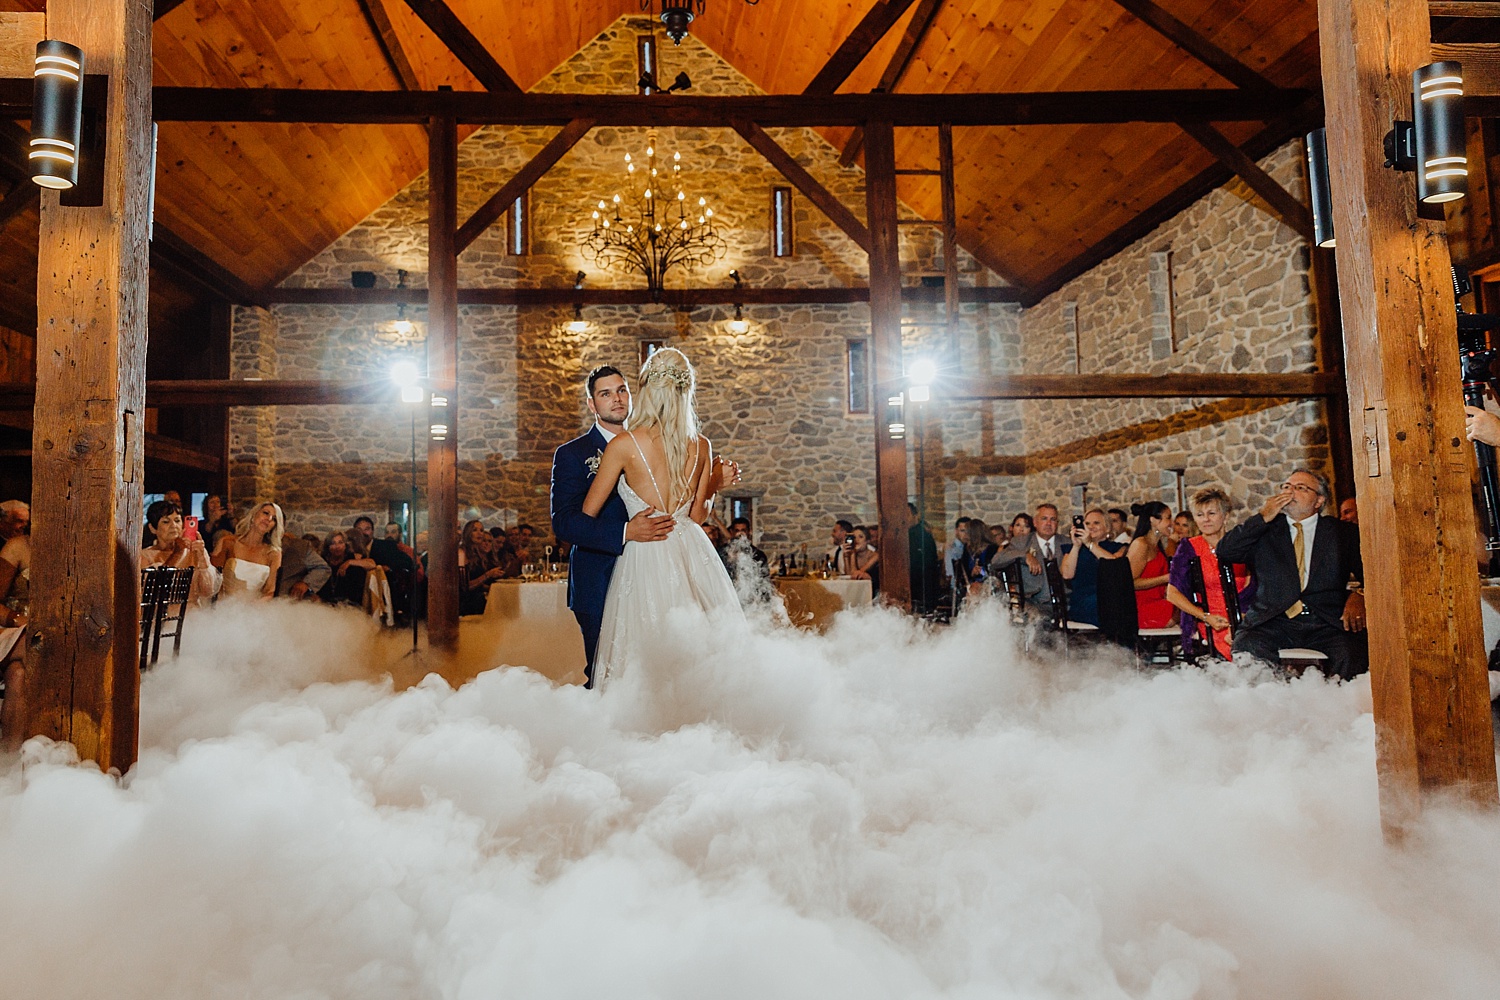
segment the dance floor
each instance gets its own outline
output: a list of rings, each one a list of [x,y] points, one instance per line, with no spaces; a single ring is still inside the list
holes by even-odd
[[[982,611],[937,632],[876,609],[840,615],[826,635],[762,624],[710,631],[673,621],[650,658],[602,696],[525,669],[496,669],[483,627],[465,626],[463,655],[451,665],[405,655],[410,638],[376,631],[357,614],[283,605],[216,609],[191,620],[181,659],[163,662],[142,684],[142,760],[123,782],[69,763],[64,749],[35,743],[0,769],[0,974],[6,996],[126,1000],[506,998],[1066,998],[1399,1000],[1500,997],[1500,817],[1438,805],[1399,849],[1380,834],[1368,686],[1216,670],[1140,673],[1122,659],[1023,657],[1003,615]]]

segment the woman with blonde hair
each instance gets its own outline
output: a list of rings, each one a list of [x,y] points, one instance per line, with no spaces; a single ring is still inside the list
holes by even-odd
[[[1182,540],[1172,561],[1166,599],[1181,611],[1183,644],[1189,658],[1198,642],[1206,644],[1216,656],[1229,661],[1232,657],[1232,638],[1223,570],[1217,558],[1217,548],[1228,528],[1227,519],[1236,506],[1227,493],[1215,486],[1197,490],[1191,499],[1191,508],[1199,533]],[[1234,564],[1232,568],[1235,590],[1245,607],[1254,598],[1254,581],[1246,565]]]
[[[281,561],[281,543],[285,528],[284,516],[280,506],[272,502],[262,502],[251,506],[233,535],[222,535],[211,558],[212,564],[221,570],[223,575],[222,594],[224,598],[237,597],[272,599],[275,595],[276,580]]]
[[[674,348],[658,349],[641,369],[637,394],[623,433],[608,442],[583,506],[584,513],[595,518],[616,489],[632,517],[644,510],[668,512],[688,530],[674,530],[664,540],[647,543],[628,542],[614,568],[604,608],[594,674],[596,687],[643,657],[650,639],[659,632],[667,611],[690,607],[711,616],[742,614],[734,588],[708,536],[699,528],[707,517],[721,473],[708,439],[700,434],[694,406],[696,375],[686,356]]]

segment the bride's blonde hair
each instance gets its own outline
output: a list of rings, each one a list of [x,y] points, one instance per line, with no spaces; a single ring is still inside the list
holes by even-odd
[[[281,551],[285,525],[282,508],[273,501],[255,502],[236,526],[236,535],[248,544],[257,544],[261,541],[267,542],[272,549]],[[264,534],[261,539],[254,539],[255,532],[254,521],[260,510],[265,507],[271,507],[274,515],[274,523],[272,529]]]
[[[699,429],[694,407],[696,380],[694,369],[684,354],[675,348],[658,348],[641,368],[632,411],[626,423],[628,431],[658,427],[671,478],[670,497],[661,497],[661,501],[669,504],[680,503],[689,496],[692,486],[686,461],[690,448],[695,447]]]

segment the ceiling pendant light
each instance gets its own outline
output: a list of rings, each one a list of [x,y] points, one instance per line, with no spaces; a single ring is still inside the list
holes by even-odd
[[[658,17],[666,33],[673,43],[679,45],[689,32],[689,28],[695,17],[704,14],[707,0],[640,0],[640,10],[650,13],[660,10]],[[761,0],[743,0],[748,6],[756,6]]]
[[[84,57],[81,49],[68,43],[55,40],[42,40],[36,47],[33,104],[29,150],[29,163],[32,180],[41,187],[57,190],[72,189],[78,182],[78,157],[82,120],[82,88]]]

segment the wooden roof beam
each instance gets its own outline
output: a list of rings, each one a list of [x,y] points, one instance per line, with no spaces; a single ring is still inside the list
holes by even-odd
[[[1341,377],[1338,373],[1314,372],[1306,373],[1222,373],[1002,375],[944,379],[933,390],[943,398],[973,400],[1153,398],[1297,398],[1330,396],[1342,389]]]
[[[1275,89],[1276,85],[1257,71],[1244,64],[1151,0],[1114,0],[1117,4],[1236,86],[1250,90]]]
[[[564,126],[562,130],[503,186],[472,214],[457,231],[455,242],[456,252],[461,253],[506,211],[592,129],[595,123],[592,119],[576,119]]]
[[[196,88],[156,87],[152,98],[156,121],[419,124],[451,113],[462,124],[563,125],[583,117],[614,127],[730,127],[739,119],[767,127],[862,125],[871,120],[890,120],[898,127],[934,126],[946,122],[958,127],[1193,121],[1269,121],[1294,110],[1312,94],[1303,88],[1256,91],[1217,89],[928,94],[879,94],[724,96],[653,96],[647,101],[635,94],[501,94],[455,91],[355,91],[260,88]],[[0,79],[0,117],[25,118],[31,113],[31,79]]]
[[[1310,243],[1314,243],[1313,222],[1310,210],[1273,178],[1253,159],[1209,123],[1180,123],[1181,128],[1249,186],[1269,207],[1272,214]]]
[[[685,309],[714,306],[757,305],[847,304],[869,302],[868,287],[815,287],[669,288],[664,290],[660,301],[667,307]],[[645,288],[502,288],[461,288],[458,293],[460,305],[537,307],[582,305],[591,306],[649,305],[656,301]],[[292,288],[269,288],[260,293],[264,304],[341,305],[364,305],[425,304],[429,299],[425,288]],[[985,304],[1018,303],[1025,293],[1019,288],[1003,286],[962,286],[959,291],[960,302]],[[945,288],[934,286],[902,286],[902,301],[914,303],[939,303],[945,300]]]
[[[396,34],[383,0],[357,0],[363,14],[387,63],[400,87],[407,91],[423,89],[404,47]]]
[[[945,0],[922,0],[914,13],[876,88],[878,92],[890,93],[894,91],[910,64],[912,58],[926,36],[942,5]],[[847,167],[854,163],[863,147],[863,129],[856,128],[840,153],[840,164]]]
[[[263,295],[170,230],[157,222],[150,247],[151,264],[160,267],[212,298],[220,298],[242,304],[264,304]]]
[[[915,0],[877,0],[854,29],[804,89],[804,95],[832,95],[889,31]]]
[[[1441,16],[1465,18],[1500,18],[1500,2],[1486,2],[1478,0],[1429,0],[1428,8],[1430,16]]]
[[[519,94],[523,91],[484,46],[462,22],[444,0],[405,0],[408,6],[448,48],[474,77],[490,92]]]
[[[750,145],[759,152],[816,207],[868,254],[871,250],[870,230],[841,201],[819,182],[759,126],[751,122],[740,121],[734,124],[735,131]]]

